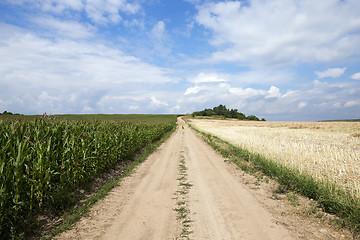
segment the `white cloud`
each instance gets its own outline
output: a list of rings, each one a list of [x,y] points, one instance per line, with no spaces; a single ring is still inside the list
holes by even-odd
[[[46,12],[57,14],[63,16],[65,11],[79,11],[77,12],[85,11],[87,17],[97,24],[105,24],[110,22],[115,23],[121,22],[122,18],[119,12],[123,12],[129,14],[134,14],[140,11],[141,7],[138,3],[131,3],[126,0],[89,0],[85,1],[81,0],[18,0],[12,1],[8,0],[9,3],[23,5],[27,7],[30,6],[34,7]]]
[[[89,106],[84,106],[81,111],[81,112],[88,113],[95,113],[93,108]]]
[[[229,93],[232,94],[239,96],[246,99],[249,98],[251,98],[259,96],[265,96],[269,93],[268,92],[264,90],[260,90],[251,88],[241,89],[243,88],[229,88]]]
[[[322,72],[316,71],[315,70],[315,74],[320,78],[322,78],[329,77],[336,78],[340,76],[345,72],[347,68],[345,67],[343,68],[330,68]]]
[[[112,22],[116,23],[121,22],[122,18],[119,13],[119,8],[118,3],[121,3],[118,1],[112,2],[108,0],[103,1],[95,0],[90,0],[86,2],[85,6],[85,10],[87,14],[88,17],[96,23],[105,23],[109,21]]]
[[[53,17],[36,17],[32,19],[32,21],[43,28],[44,28],[50,32],[54,32],[54,35],[55,33],[57,37],[67,37],[75,39],[83,39],[93,37],[95,28],[90,25],[86,26],[76,21],[68,20],[60,20]]]
[[[293,91],[295,90],[289,90],[282,96],[283,98],[290,97],[291,97],[298,94],[299,91],[297,90]]]
[[[195,95],[201,93],[201,94],[210,95],[215,93],[219,90],[224,90],[228,91],[230,90],[230,86],[226,83],[216,82],[203,82],[199,84],[197,82],[196,85],[191,87],[187,88],[184,94],[185,95]]]
[[[185,95],[198,94],[196,93],[200,92],[200,87],[198,86],[193,86],[195,87],[191,87],[187,88],[184,94]]]
[[[307,103],[305,102],[300,102],[298,105],[298,109],[302,109],[307,106]]]
[[[316,79],[316,80],[313,81],[313,84],[316,86],[320,85],[322,83],[320,81]]]
[[[184,92],[178,103],[182,108],[184,112],[191,112],[201,110],[205,108],[211,108],[220,104],[224,104],[229,108],[235,108],[248,115],[253,114],[260,117],[264,117],[269,120],[282,120],[303,121],[329,119],[338,119],[339,117],[358,118],[358,112],[349,107],[359,108],[360,104],[358,97],[360,93],[360,87],[354,83],[331,84],[317,80],[314,84],[299,89],[287,90],[285,94],[280,94],[284,87],[272,86],[268,89],[264,88],[263,89],[234,87],[235,82],[207,82],[199,83],[193,82],[193,85],[188,87]]]
[[[226,80],[219,76],[215,73],[206,73],[200,72],[195,78],[191,79],[189,79],[189,82],[198,83],[207,83],[226,82]]]
[[[152,31],[151,30],[153,36],[157,39],[162,39],[164,37],[165,27],[165,23],[162,21],[160,21],[156,23],[153,28]]]
[[[97,102],[95,110],[98,112],[115,113],[175,113],[180,113],[176,107],[176,100],[179,96],[175,93],[173,94],[173,98],[169,98],[168,92],[141,91],[131,90],[127,92],[120,95],[108,95],[104,96]]]
[[[151,104],[157,106],[169,106],[169,104],[164,101],[162,101],[158,100],[155,96],[152,96],[150,100],[151,100]]]
[[[344,107],[347,107],[360,106],[360,100],[353,100],[346,102],[344,105]]]
[[[95,111],[110,110],[106,107],[102,108],[96,103],[106,96],[130,95],[134,93],[134,88],[138,91],[148,89],[154,86],[163,86],[178,81],[177,77],[172,75],[170,70],[146,63],[135,57],[127,55],[120,51],[102,43],[91,43],[83,41],[60,40],[52,41],[42,38],[11,25],[0,24],[0,37],[1,41],[0,48],[0,85],[2,89],[0,93],[0,99],[6,99],[5,107],[9,110],[25,113],[42,113],[50,109],[54,112],[62,113],[67,112],[75,112],[80,113],[85,109],[91,108]],[[135,99],[132,105],[137,105]],[[110,100],[109,105],[115,105]]]
[[[340,84],[333,84],[322,81],[324,77],[340,77],[347,68],[331,68],[326,70],[319,61],[331,61],[324,66],[343,64],[342,58],[359,56],[360,50],[357,46],[360,41],[358,32],[360,28],[359,3],[354,0],[342,1],[335,0],[303,1],[266,0],[254,1],[226,1],[190,0],[199,10],[195,20],[187,14],[187,27],[177,27],[173,18],[167,18],[149,25],[149,18],[139,4],[145,1],[129,0],[14,0],[9,2],[22,5],[30,10],[23,21],[31,20],[28,31],[0,22],[0,109],[23,113],[85,113],[147,113],[190,112],[224,103],[228,108],[236,108],[247,114],[253,114],[276,120],[299,120],[296,116],[312,120],[324,119],[321,115],[353,116],[360,111],[358,97],[360,93],[359,83],[355,81],[348,83],[343,79]],[[327,71],[317,72],[319,80],[314,80],[312,84],[306,81],[307,66],[316,66]],[[190,63],[186,66],[178,64],[179,58],[186,59],[196,55],[205,57],[196,61],[204,65],[198,70]],[[169,66],[173,69],[162,68],[126,53],[132,51],[155,63]],[[206,65],[206,63],[221,63],[228,60],[234,64]],[[204,30],[205,39],[200,37],[199,29]],[[351,75],[352,79],[360,79],[359,73]],[[203,40],[209,40],[213,48],[206,45]],[[304,68],[305,75],[295,75]],[[308,62],[311,64],[297,65],[292,63]],[[115,34],[110,41],[103,38]],[[193,43],[200,51],[193,50]],[[211,56],[205,56],[206,52],[212,52]],[[135,26],[140,29],[128,31]],[[238,68],[235,64],[247,66]]]
[[[271,86],[268,92],[268,95],[264,98],[277,98],[281,97],[280,89],[274,86]]]
[[[198,5],[198,13],[195,20],[213,33],[210,43],[216,48],[209,61],[216,62],[229,61],[244,65],[268,65],[318,61],[326,62],[360,54],[358,46],[360,39],[360,34],[354,34],[360,27],[360,16],[358,12],[360,5],[359,1],[311,0],[295,1],[271,0],[251,1],[247,3],[240,1],[230,1]]]
[[[58,14],[62,14],[64,11],[69,10],[74,10],[79,11],[84,8],[83,7],[83,2],[85,1],[79,0],[7,0],[9,3],[28,6],[32,6],[40,9],[43,11],[50,12]]]
[[[272,99],[280,98],[282,96],[278,87],[273,86],[272,85],[268,91],[260,89],[248,88],[244,89],[240,88],[229,88],[229,93],[237,95],[245,99],[251,98],[253,100],[257,98]]]
[[[148,45],[147,54],[146,58],[152,58],[153,61],[156,57],[157,58],[167,59],[164,61],[169,62],[173,57],[171,53],[172,53],[172,45],[173,43],[171,37],[173,36],[167,32],[166,25],[164,21],[158,21],[151,29],[148,33],[147,36],[150,38],[147,38],[145,46],[146,45]]]
[[[351,78],[356,80],[360,80],[360,72],[356,73],[351,76]]]

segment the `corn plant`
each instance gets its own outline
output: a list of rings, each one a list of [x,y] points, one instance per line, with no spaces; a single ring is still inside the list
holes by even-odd
[[[63,121],[44,116],[43,118],[32,121],[0,121],[0,239],[19,237],[23,226],[38,212],[48,205],[56,205],[56,207],[64,207],[64,193],[73,190],[92,179],[121,161],[128,161],[134,153],[153,141],[160,138],[165,133],[175,127],[175,122],[147,123],[86,121]]]

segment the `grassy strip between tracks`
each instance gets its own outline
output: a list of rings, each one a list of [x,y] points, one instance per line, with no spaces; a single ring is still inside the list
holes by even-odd
[[[82,216],[86,215],[94,204],[108,195],[108,194],[114,187],[118,186],[120,181],[125,177],[130,175],[136,167],[147,159],[149,155],[153,152],[164,142],[170,137],[175,130],[175,128],[167,133],[159,140],[146,146],[131,164],[124,170],[122,174],[114,177],[105,184],[96,192],[92,194],[89,198],[85,200],[83,204],[72,209],[62,217],[63,221],[58,227],[52,229],[51,231],[41,238],[42,240],[51,239],[60,233],[71,229],[73,224],[80,220]]]
[[[189,235],[193,232],[191,229],[191,225],[192,221],[190,218],[190,211],[188,206],[189,202],[188,195],[190,189],[193,185],[188,181],[187,175],[187,170],[185,157],[182,154],[181,157],[179,167],[180,172],[179,175],[180,175],[178,179],[179,183],[179,190],[178,190],[173,194],[177,197],[174,198],[177,199],[177,207],[178,208],[172,209],[178,213],[177,219],[182,222],[182,230],[180,236],[176,238],[176,240],[189,239],[190,239]]]
[[[203,136],[203,139],[214,149],[221,153],[223,157],[227,158],[236,164],[244,171],[250,173],[254,173],[259,171],[276,180],[287,190],[294,191],[317,201],[320,207],[327,212],[336,215],[341,219],[339,223],[343,226],[351,229],[355,236],[359,236],[360,230],[360,200],[355,198],[335,185],[315,180],[312,176],[300,173],[299,171],[282,165],[270,159],[268,159],[258,154],[252,153],[245,149],[236,146],[215,136],[202,132],[194,128],[192,128]]]

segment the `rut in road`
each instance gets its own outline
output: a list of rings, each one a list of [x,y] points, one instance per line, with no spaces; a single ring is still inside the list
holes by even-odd
[[[222,157],[196,136],[183,120],[179,118],[177,131],[131,175],[122,181],[106,198],[95,205],[88,216],[77,223],[72,230],[60,234],[56,239],[180,239],[184,238],[195,239],[292,239],[289,232],[281,225],[277,225],[276,220],[246,189],[226,168]],[[180,199],[175,193],[179,190],[179,167],[181,159],[186,167],[187,180],[191,187],[184,198]],[[180,200],[185,202],[184,206],[187,211],[187,235],[182,235],[184,228],[183,220],[175,210]]]

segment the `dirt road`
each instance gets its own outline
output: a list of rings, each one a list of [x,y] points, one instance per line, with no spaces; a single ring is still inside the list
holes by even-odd
[[[297,235],[278,220],[264,205],[229,169],[229,165],[191,130],[180,118],[179,126],[174,134],[131,175],[122,181],[120,185],[111,192],[108,197],[95,205],[88,217],[84,218],[74,226],[73,230],[60,234],[56,239],[188,239],[298,239]]]

